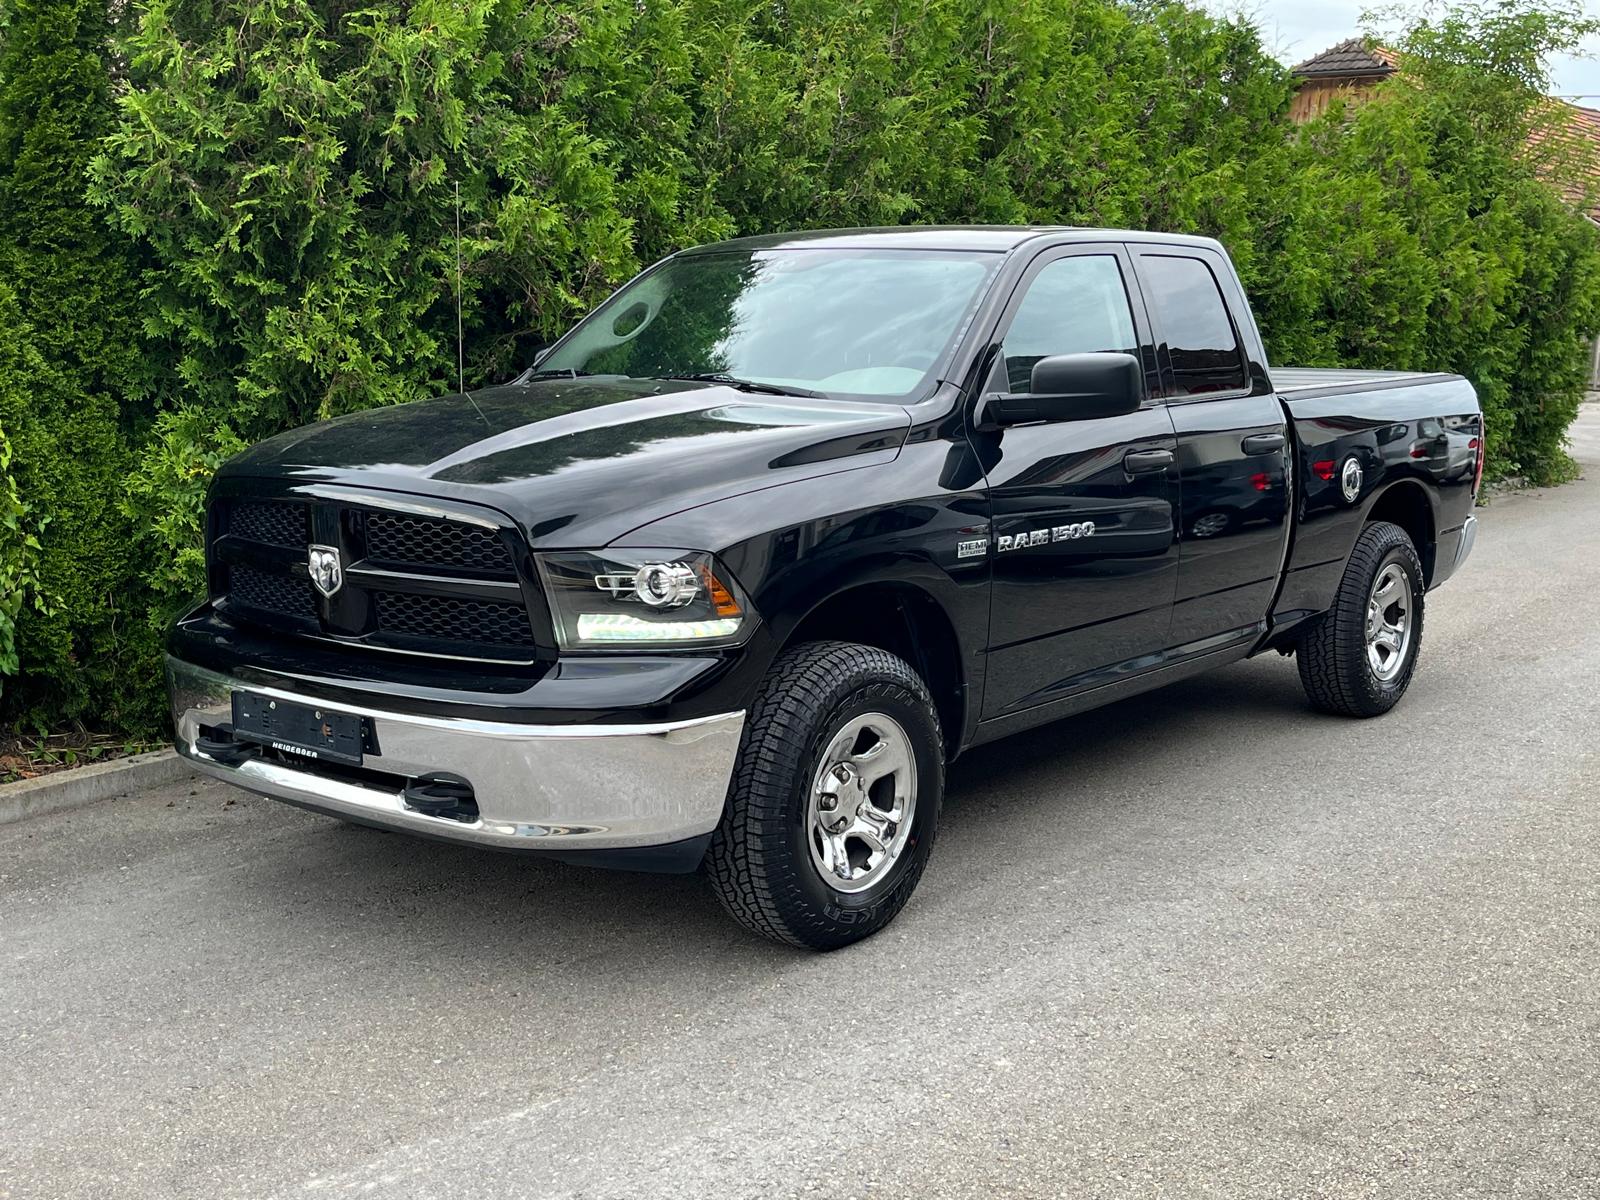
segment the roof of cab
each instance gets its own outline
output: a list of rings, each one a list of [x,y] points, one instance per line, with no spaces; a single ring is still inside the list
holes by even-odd
[[[1034,240],[1062,243],[1085,241],[1143,241],[1216,247],[1216,239],[1179,234],[1064,226],[1024,226],[974,225],[962,226],[911,226],[816,230],[753,236],[693,247],[682,253],[736,250],[787,249],[913,249],[969,251],[1003,253]]]

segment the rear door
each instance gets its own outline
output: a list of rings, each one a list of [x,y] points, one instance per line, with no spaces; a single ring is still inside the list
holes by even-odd
[[[1212,648],[1255,637],[1263,629],[1280,577],[1289,528],[1287,427],[1284,408],[1261,374],[1250,371],[1249,340],[1255,336],[1232,270],[1221,256],[1200,247],[1139,246],[1135,251],[1138,277],[1159,344],[1161,388],[1177,434],[1181,493],[1179,528],[1180,562],[1170,641],[1175,650]]]
[[[1119,678],[1165,646],[1178,565],[1175,538],[1177,488],[1172,477],[1177,442],[1165,408],[1149,397],[1135,413],[1103,419],[1018,426],[973,434],[976,451],[987,468],[991,491],[994,555],[989,662],[984,707],[986,718],[1017,711]],[[1048,355],[1101,351],[1131,352],[1147,364],[1147,387],[1154,382],[1154,345],[1132,278],[1131,259],[1120,245],[1081,244],[1046,251],[1029,266],[1000,320],[985,391],[1028,391],[1033,363]]]

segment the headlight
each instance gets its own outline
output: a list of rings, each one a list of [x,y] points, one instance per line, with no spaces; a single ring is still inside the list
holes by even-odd
[[[561,647],[568,649],[613,648],[638,645],[661,646],[697,646],[730,644],[740,642],[753,622],[748,603],[734,578],[710,554],[697,551],[629,549],[594,552],[556,552],[535,555]]]

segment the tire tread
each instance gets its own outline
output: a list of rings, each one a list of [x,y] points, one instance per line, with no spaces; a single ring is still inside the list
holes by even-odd
[[[1300,636],[1296,649],[1297,665],[1304,690],[1314,707],[1326,713],[1356,717],[1378,716],[1392,708],[1408,688],[1420,654],[1423,629],[1423,588],[1414,588],[1415,624],[1409,662],[1394,687],[1376,695],[1365,659],[1365,626],[1367,594],[1382,563],[1397,550],[1418,583],[1424,578],[1421,563],[1409,535],[1397,525],[1382,521],[1369,523],[1360,533],[1347,563],[1332,607]]]
[[[706,856],[705,869],[719,900],[734,919],[757,934],[793,945],[825,950],[846,944],[888,923],[910,897],[930,850],[937,822],[928,825],[927,848],[920,848],[886,904],[874,912],[870,929],[843,938],[823,920],[809,913],[797,886],[783,883],[794,872],[783,834],[795,782],[806,771],[817,741],[827,730],[817,728],[845,699],[877,689],[905,691],[932,716],[936,712],[925,684],[909,665],[888,651],[861,644],[831,641],[802,644],[780,656],[764,681],[746,723],[725,810]],[[943,744],[936,715],[932,721],[937,761],[943,763]],[[927,788],[928,797],[937,805],[943,787]]]

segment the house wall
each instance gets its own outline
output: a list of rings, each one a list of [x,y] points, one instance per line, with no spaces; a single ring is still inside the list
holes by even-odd
[[[1372,96],[1383,77],[1351,77],[1335,79],[1307,79],[1300,84],[1292,99],[1288,117],[1296,123],[1305,123],[1323,114],[1336,98],[1342,98],[1348,103],[1360,102]]]

